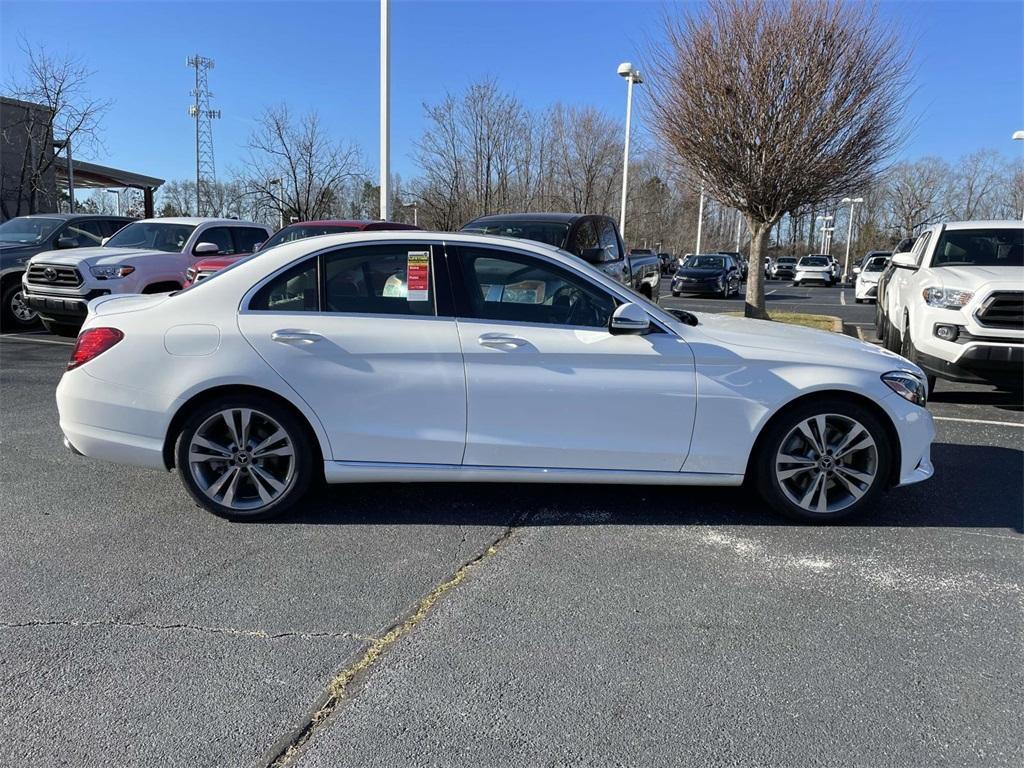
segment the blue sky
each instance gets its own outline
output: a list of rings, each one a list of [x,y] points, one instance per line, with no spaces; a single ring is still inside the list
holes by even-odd
[[[184,59],[195,51],[217,60],[210,77],[215,105],[224,114],[214,127],[218,173],[240,164],[246,139],[263,107],[285,100],[295,113],[315,108],[337,136],[360,144],[368,171],[376,172],[378,152],[378,2],[277,0],[234,2],[89,1],[67,2],[0,0],[0,75],[4,84],[22,65],[18,36],[78,55],[95,71],[90,89],[115,101],[104,121],[106,150],[96,161],[168,179],[190,177],[194,171],[194,133],[186,111],[192,82]],[[608,2],[392,0],[392,166],[406,178],[414,175],[413,144],[422,129],[422,106],[483,77],[492,76],[529,106],[539,108],[556,101],[594,105],[617,117],[624,109],[624,83],[614,72],[619,61],[643,62],[649,39],[656,36],[665,3],[623,0]],[[902,154],[911,158],[933,153],[951,160],[977,149],[991,146],[1009,155],[1023,148],[1010,145],[1010,133],[1024,127],[1024,4],[1018,0],[919,0],[882,3],[882,14],[914,46],[915,90],[910,109],[918,122]]]

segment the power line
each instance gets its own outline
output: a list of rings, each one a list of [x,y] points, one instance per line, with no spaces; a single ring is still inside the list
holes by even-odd
[[[208,71],[214,67],[214,60],[197,54],[187,58],[187,66],[195,70],[195,86],[191,93],[194,98],[193,104],[189,106],[188,113],[195,121],[196,143],[196,208],[198,216],[211,215],[214,211],[211,192],[211,187],[216,178],[212,129],[212,120],[222,117],[220,110],[211,109],[210,104],[213,95],[208,86]]]

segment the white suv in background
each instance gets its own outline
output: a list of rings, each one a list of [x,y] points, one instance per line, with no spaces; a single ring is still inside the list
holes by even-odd
[[[183,288],[186,270],[197,260],[216,255],[246,255],[270,236],[270,230],[265,225],[231,219],[183,217],[137,220],[123,227],[100,246],[45,252],[32,257],[27,265],[23,280],[23,295],[27,304],[38,313],[48,331],[62,335],[75,336],[87,314],[87,305],[92,299],[111,294],[161,293]]]
[[[972,221],[935,225],[920,235],[912,251],[892,256],[894,271],[885,291],[885,346],[918,364],[928,374],[930,387],[934,387],[935,377],[968,382],[987,382],[1019,389],[1024,388],[1024,221]]]

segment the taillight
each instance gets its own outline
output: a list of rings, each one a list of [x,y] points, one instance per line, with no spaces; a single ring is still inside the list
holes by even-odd
[[[124,335],[119,329],[107,327],[100,327],[96,328],[90,328],[81,332],[78,337],[70,359],[67,365],[67,370],[71,370],[88,362],[109,349],[123,339]]]

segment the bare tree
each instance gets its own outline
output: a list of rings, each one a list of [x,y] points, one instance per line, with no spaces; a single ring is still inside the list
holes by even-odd
[[[951,173],[948,164],[939,157],[926,157],[911,163],[905,162],[894,166],[888,175],[889,188],[888,192],[892,215],[892,227],[901,236],[913,236],[919,228],[939,221],[949,216],[947,201],[950,196],[949,190]]]
[[[950,192],[948,206],[952,217],[963,220],[991,218],[997,205],[996,192],[1004,180],[1003,175],[1004,168],[999,153],[990,149],[983,149],[970,154],[960,159],[956,166],[950,181]]]
[[[23,39],[19,45],[27,60],[26,69],[5,94],[27,104],[17,107],[5,105],[5,110],[16,116],[5,125],[5,133],[0,139],[0,151],[4,156],[4,164],[20,164],[20,172],[0,174],[0,210],[5,218],[38,212],[42,195],[47,195],[47,181],[59,156],[66,156],[67,141],[72,145],[73,153],[88,156],[100,144],[99,133],[100,120],[110,105],[109,101],[91,97],[88,92],[88,81],[92,74],[76,57],[51,55],[44,46],[36,46]],[[31,107],[39,104],[43,109]]]
[[[341,143],[331,138],[315,112],[310,112],[295,120],[285,104],[267,109],[263,115],[261,125],[250,137],[247,170],[244,180],[245,192],[266,200],[286,221],[291,215],[303,220],[324,218],[334,214],[341,205],[343,188],[350,183],[365,176],[359,151],[354,145]]]
[[[621,146],[620,129],[616,122],[592,107],[565,106],[559,103],[554,106],[548,118],[552,131],[553,169],[559,182],[555,188],[563,206],[576,213],[609,213],[614,206],[614,192],[621,163]]]
[[[899,144],[898,127],[904,106],[907,62],[894,32],[883,29],[871,4],[851,4],[830,0],[791,0],[785,4],[766,0],[710,0],[704,12],[665,19],[666,41],[654,56],[650,92],[652,130],[677,160],[704,181],[712,197],[744,213],[752,238],[745,313],[749,316],[766,318],[761,263],[769,232],[785,213],[807,204],[842,196],[867,185]]]
[[[170,180],[161,186],[159,191],[161,216],[189,216],[194,215],[194,206],[196,199],[194,180]]]

